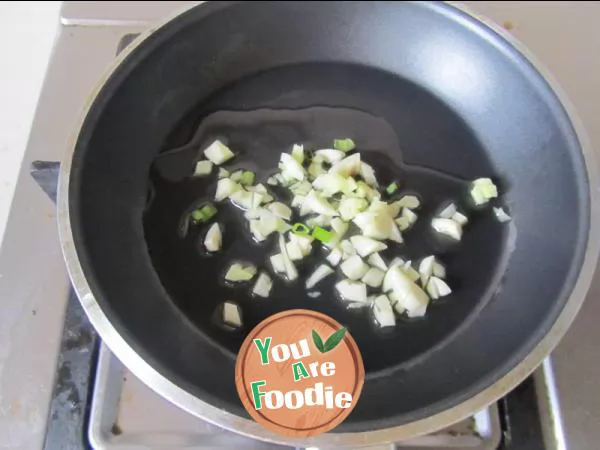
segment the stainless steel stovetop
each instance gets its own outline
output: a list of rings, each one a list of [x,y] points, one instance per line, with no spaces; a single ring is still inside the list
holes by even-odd
[[[71,130],[90,90],[117,51],[129,38],[187,2],[66,2],[61,13],[62,27],[54,48],[19,178],[0,256],[0,295],[3,301],[0,325],[0,448],[14,449],[85,449],[86,439],[95,448],[131,450],[138,449],[279,448],[228,433],[191,416],[156,395],[133,377],[95,337],[71,293],[58,242],[53,204],[30,176],[30,165],[35,160],[58,161],[67,148]],[[505,400],[447,430],[385,448],[480,449],[509,448],[596,449],[600,442],[600,363],[595,356],[595,345],[600,339],[596,318],[600,316],[600,278],[597,274],[583,310],[564,340],[532,378]],[[600,3],[549,2],[537,5],[532,2],[472,2],[472,8],[511,30],[551,69],[577,108],[596,148],[600,149],[600,83],[600,60],[596,57],[600,34],[595,22],[600,16]],[[517,428],[523,428],[525,447],[516,447],[516,440],[510,440]],[[52,167],[41,166],[42,177],[52,173]]]

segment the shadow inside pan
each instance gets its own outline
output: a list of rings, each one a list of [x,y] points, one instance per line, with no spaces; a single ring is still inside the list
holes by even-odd
[[[180,310],[204,332],[234,356],[247,332],[268,316],[287,309],[304,308],[324,312],[347,326],[359,345],[368,375],[406,363],[438,347],[489,299],[505,267],[509,251],[507,244],[509,227],[498,223],[489,210],[475,211],[468,204],[467,180],[476,176],[494,176],[494,171],[484,149],[459,116],[428,92],[404,79],[379,71],[359,66],[330,64],[306,64],[270,70],[241,80],[219,92],[188,115],[171,134],[152,169],[153,196],[145,215],[144,228],[151,258],[161,281]],[[280,152],[289,151],[293,143],[304,143],[308,148],[327,147],[338,137],[353,137],[362,157],[375,168],[378,178],[384,186],[397,179],[403,193],[417,193],[422,201],[416,226],[404,234],[405,244],[390,246],[383,254],[389,262],[395,255],[414,261],[433,253],[447,266],[449,284],[455,293],[431,304],[425,319],[400,319],[394,329],[377,330],[367,309],[351,310],[335,295],[333,286],[340,275],[331,276],[314,288],[322,294],[316,298],[308,297],[303,281],[327,254],[320,250],[299,265],[300,280],[290,285],[273,275],[267,257],[278,252],[274,235],[260,245],[251,241],[242,212],[227,202],[218,204],[218,221],[224,227],[223,248],[217,255],[202,255],[201,242],[207,227],[191,226],[183,238],[179,232],[182,217],[200,202],[212,199],[217,181],[216,170],[208,178],[194,178],[190,176],[200,151],[217,137],[226,141],[236,153],[236,158],[225,166],[229,171],[241,168],[257,171],[257,182],[263,182],[276,170]],[[237,260],[248,261],[269,272],[276,281],[268,299],[251,298],[252,284],[231,288],[222,283],[223,274],[230,263]],[[453,201],[471,218],[461,243],[454,243],[438,239],[430,227],[430,220],[446,201]],[[215,308],[224,300],[233,300],[242,307],[244,326],[240,332],[226,331],[213,322]],[[285,201],[284,192],[274,189],[275,196]]]

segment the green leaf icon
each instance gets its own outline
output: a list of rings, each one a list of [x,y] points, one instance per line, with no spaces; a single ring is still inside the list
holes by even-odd
[[[324,344],[322,353],[326,353],[332,350],[342,341],[347,330],[344,326],[331,335]]]
[[[312,335],[313,341],[317,349],[322,353],[324,353],[324,345],[322,340],[318,333],[314,330],[312,330]]]

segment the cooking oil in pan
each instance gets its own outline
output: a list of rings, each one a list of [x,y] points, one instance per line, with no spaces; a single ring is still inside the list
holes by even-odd
[[[151,175],[153,192],[144,223],[150,255],[160,278],[175,304],[202,330],[235,355],[247,331],[268,316],[287,309],[301,308],[317,310],[333,317],[348,327],[363,353],[367,371],[374,372],[396,365],[431,348],[456,328],[480,306],[489,283],[498,270],[506,236],[505,229],[493,219],[493,215],[472,209],[468,202],[468,181],[434,169],[405,164],[396,133],[385,119],[355,109],[323,107],[312,107],[292,110],[262,109],[247,111],[220,111],[206,115],[188,143],[161,153],[156,159]],[[256,172],[256,183],[264,183],[276,171],[280,153],[290,151],[293,143],[303,143],[306,149],[329,148],[334,138],[349,137],[354,139],[362,159],[374,167],[378,179],[383,186],[395,181],[399,184],[399,194],[414,194],[419,196],[421,203],[416,224],[403,234],[405,242],[401,244],[390,243],[383,256],[388,261],[397,256],[415,262],[432,253],[447,266],[448,282],[455,292],[447,298],[432,302],[424,319],[400,318],[396,327],[382,330],[375,326],[369,308],[354,309],[336,296],[334,285],[340,278],[339,273],[329,276],[310,290],[321,295],[310,297],[303,282],[318,265],[325,262],[326,250],[319,248],[297,264],[299,280],[290,283],[274,274],[269,261],[270,256],[279,252],[275,235],[260,243],[253,242],[242,211],[227,201],[217,203],[213,201],[217,178],[217,169],[208,177],[191,177],[194,166],[204,148],[217,138],[228,144],[237,156],[223,166],[231,173],[239,169]],[[230,263],[244,260],[269,273],[275,282],[268,299],[251,296],[252,282],[231,286],[223,282],[223,274]],[[470,221],[463,240],[458,243],[442,238],[430,228],[430,221],[449,200],[468,213]],[[201,203],[214,202],[218,210],[216,218],[223,230],[222,250],[214,254],[206,254],[200,245],[210,224],[197,225],[187,222],[188,214]],[[234,301],[242,308],[244,326],[239,330],[226,329],[214,323],[215,311],[223,301]],[[275,200],[290,204],[291,199],[284,189],[268,186]],[[294,212],[291,223],[303,220]]]

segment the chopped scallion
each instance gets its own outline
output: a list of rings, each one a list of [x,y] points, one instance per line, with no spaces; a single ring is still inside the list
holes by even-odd
[[[305,224],[299,223],[297,223],[292,226],[292,231],[293,233],[301,236],[305,236],[310,234],[310,229]]]
[[[314,238],[324,243],[328,243],[333,237],[333,233],[318,226],[316,226],[313,231],[312,236]]]
[[[201,208],[200,209],[200,213],[201,211],[203,217],[203,221],[207,221],[209,220],[217,214],[217,210],[215,206],[211,203],[208,203]]]
[[[353,140],[349,138],[344,138],[346,139],[335,139],[333,144],[334,148],[334,149],[346,152],[353,150],[356,146]]]
[[[215,206],[211,203],[207,203],[193,211],[191,214],[192,221],[196,223],[204,223],[208,221],[217,214],[217,210]]]
[[[255,177],[255,173],[251,171],[245,171],[242,173],[239,183],[245,186],[250,186],[254,183]]]
[[[194,222],[203,222],[204,220],[204,215],[201,209],[196,209],[198,210],[194,210],[191,214],[191,216]]]

